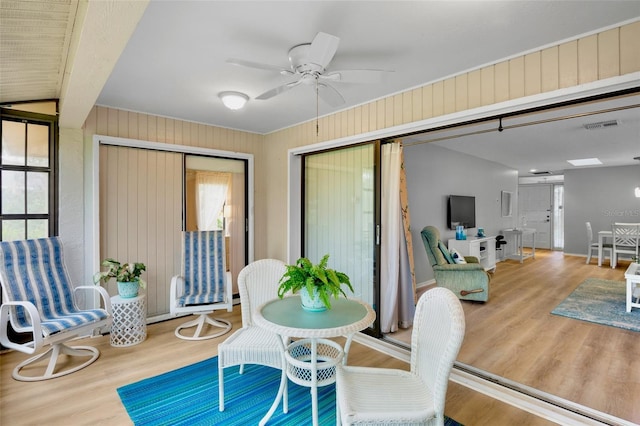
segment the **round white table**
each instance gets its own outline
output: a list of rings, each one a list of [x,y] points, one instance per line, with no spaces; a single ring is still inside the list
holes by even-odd
[[[115,296],[111,297],[111,303],[113,311],[113,322],[111,327],[110,340],[111,346],[118,347],[125,347],[135,345],[140,343],[146,339],[146,302],[144,293],[136,297],[128,298],[124,298],[120,296]]]
[[[303,309],[298,295],[270,301],[260,306],[254,316],[255,323],[259,326],[274,332],[286,338],[310,339],[310,358],[309,367],[311,371],[309,385],[312,396],[312,415],[313,425],[318,425],[318,404],[317,399],[318,373],[318,344],[328,346],[328,342],[322,342],[323,338],[345,336],[346,340],[342,358],[342,362],[346,364],[347,357],[352,338],[355,333],[369,327],[375,320],[376,316],[371,306],[359,300],[342,298],[335,300],[331,300],[332,308],[322,312],[310,312]],[[259,425],[264,425],[272,415],[281,400],[284,389],[281,383],[277,396],[269,411],[261,421]],[[294,342],[289,346],[290,348],[298,343]],[[327,380],[322,384],[329,384]],[[286,374],[290,375],[289,368]]]

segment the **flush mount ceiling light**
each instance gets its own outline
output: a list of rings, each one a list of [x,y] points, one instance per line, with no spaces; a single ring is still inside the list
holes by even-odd
[[[603,163],[597,158],[588,158],[584,159],[568,160],[566,161],[574,166],[585,166],[596,165],[600,165]]]
[[[243,108],[249,98],[246,94],[240,92],[228,91],[219,93],[218,95],[226,107],[232,110],[237,110]]]

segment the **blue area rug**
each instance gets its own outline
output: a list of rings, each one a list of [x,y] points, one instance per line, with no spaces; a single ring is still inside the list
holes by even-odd
[[[640,309],[634,309],[630,312],[626,313],[626,282],[589,278],[581,284],[560,304],[553,310],[552,314],[620,328],[640,332]]]
[[[218,412],[218,395],[217,356],[164,374],[146,379],[117,389],[122,402],[135,425],[243,425],[256,425],[268,410],[276,396],[280,380],[280,371],[272,368],[246,364],[244,374],[240,376],[237,366],[225,369],[225,412]],[[303,425],[311,423],[311,397],[309,389],[289,382],[289,411],[286,415],[282,411],[282,403],[277,409],[267,425]],[[318,397],[319,425],[335,425],[335,390],[334,385],[319,388]],[[446,419],[445,426],[456,426],[460,424],[450,419]]]

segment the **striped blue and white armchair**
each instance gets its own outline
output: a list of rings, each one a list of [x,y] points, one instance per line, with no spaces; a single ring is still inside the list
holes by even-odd
[[[175,331],[177,337],[187,340],[199,340],[208,339],[220,336],[231,330],[231,323],[223,319],[210,318],[209,314],[216,310],[226,309],[230,313],[233,308],[233,301],[231,273],[226,268],[225,243],[223,231],[188,231],[182,233],[182,268],[181,275],[177,275],[172,278],[170,290],[170,311],[173,316],[184,314],[195,314],[199,317],[179,326]],[[181,333],[182,329],[195,328],[192,334],[188,335]],[[210,333],[207,325],[220,330]]]
[[[99,356],[98,348],[90,346],[69,346],[65,344],[68,340],[80,337],[94,335],[110,325],[113,320],[109,295],[105,289],[96,285],[72,287],[64,261],[62,243],[58,237],[38,239],[0,242],[0,283],[2,287],[2,304],[0,308],[0,342],[5,347],[29,354],[33,354],[48,346],[48,350],[32,357],[21,363],[14,369],[12,375],[14,379],[22,381],[34,381],[55,378],[77,371],[93,363]],[[78,306],[78,296],[83,292],[88,301],[97,293],[101,298],[103,308],[81,310]],[[60,354],[76,357],[90,358],[78,365],[80,361],[67,363],[59,371],[56,365]],[[27,342],[11,340],[8,333],[9,323],[16,332],[31,334],[33,338]],[[21,374],[24,367],[49,358],[44,374],[36,368],[29,368],[30,374]]]

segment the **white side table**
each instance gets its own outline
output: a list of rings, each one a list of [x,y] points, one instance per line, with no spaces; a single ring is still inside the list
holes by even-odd
[[[633,298],[635,295],[635,289],[640,289],[640,264],[632,262],[628,268],[625,273],[626,285],[626,312],[631,312],[632,308],[640,308],[640,299],[637,304],[633,302]]]
[[[125,347],[138,344],[145,340],[146,336],[146,304],[145,295],[143,294],[132,298],[123,298],[119,296],[115,296],[111,297],[111,303],[113,311],[113,322],[111,327],[110,344],[115,347]]]

